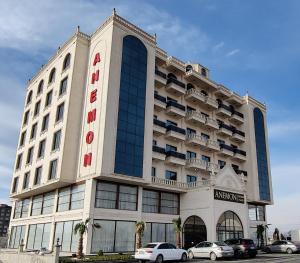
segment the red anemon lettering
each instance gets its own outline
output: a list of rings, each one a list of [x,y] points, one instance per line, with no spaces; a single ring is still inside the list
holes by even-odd
[[[93,90],[90,95],[90,103],[92,103],[96,101],[97,99],[97,90]]]
[[[93,66],[94,66],[99,62],[101,61],[100,53],[97,53],[94,58]]]
[[[97,81],[99,80],[99,70],[98,70],[94,73],[92,73],[91,85],[92,84],[93,84]]]
[[[87,144],[91,144],[93,142],[94,136],[94,132],[93,131],[89,131],[86,136],[86,142]]]
[[[85,154],[84,157],[84,167],[91,166],[92,158],[92,153],[87,153],[89,154]]]
[[[88,112],[87,118],[87,122],[88,124],[95,121],[96,119],[96,109],[92,109],[94,110]]]

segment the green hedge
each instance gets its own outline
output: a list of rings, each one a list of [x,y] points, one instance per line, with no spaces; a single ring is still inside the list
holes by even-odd
[[[77,258],[66,257],[62,257],[59,262],[62,263],[81,262],[92,262],[111,261],[122,261],[127,260],[125,261],[131,260],[129,261],[134,261],[134,259],[132,255],[130,254],[121,254],[123,255],[117,254],[110,254],[112,255],[108,255],[96,256],[98,255],[92,256],[87,256],[84,258],[80,260],[76,259]]]

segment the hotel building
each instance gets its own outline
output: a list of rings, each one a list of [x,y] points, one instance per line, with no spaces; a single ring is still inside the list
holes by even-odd
[[[90,230],[84,238],[84,253],[135,251],[135,221],[145,221],[146,227],[143,242],[158,241],[175,242],[172,220],[181,216],[183,224],[182,242],[186,248],[202,240],[223,240],[234,237],[247,237],[256,239],[256,224],[266,224],[265,206],[273,203],[265,105],[247,95],[243,97],[211,79],[209,69],[197,63],[184,62],[168,54],[157,46],[156,38],[114,13],[90,36],[78,30],[55,54],[28,83],[22,122],[11,189],[13,204],[10,229],[9,248],[17,248],[23,239],[26,249],[52,248],[58,237],[64,253],[76,252],[78,237],[73,234],[74,225],[87,217],[101,225],[101,229]]]

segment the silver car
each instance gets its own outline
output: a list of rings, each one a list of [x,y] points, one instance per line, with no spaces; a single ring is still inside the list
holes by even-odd
[[[291,242],[290,241],[280,240],[281,241],[276,241],[271,244],[272,245],[267,245],[264,249],[265,252],[270,253],[286,253],[290,254],[298,252],[300,252],[300,244]]]
[[[189,249],[188,250],[188,255],[190,259],[197,258],[209,258],[214,261],[218,258],[230,258],[234,256],[234,249],[223,242],[210,242],[204,241],[206,242],[201,242],[195,246]]]

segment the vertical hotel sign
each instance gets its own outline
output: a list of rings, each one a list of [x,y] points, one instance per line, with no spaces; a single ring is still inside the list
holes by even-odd
[[[101,105],[102,90],[101,87],[103,84],[103,62],[105,46],[103,40],[95,46],[91,55],[89,68],[88,75],[86,97],[86,107],[84,119],[84,123],[82,151],[82,168],[88,168],[95,167],[96,158],[97,152],[97,146],[99,139],[99,124],[101,113],[100,109]]]

